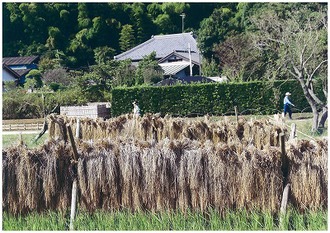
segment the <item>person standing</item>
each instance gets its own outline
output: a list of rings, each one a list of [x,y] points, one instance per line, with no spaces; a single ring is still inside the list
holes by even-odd
[[[292,106],[296,106],[290,102],[289,97],[291,94],[290,92],[286,92],[284,99],[284,116],[285,118],[287,112],[289,114],[289,118],[292,119],[292,112],[290,106],[290,105]]]
[[[138,105],[137,106],[137,101],[135,101],[131,104],[133,104],[133,114],[136,116],[140,116],[140,109]]]

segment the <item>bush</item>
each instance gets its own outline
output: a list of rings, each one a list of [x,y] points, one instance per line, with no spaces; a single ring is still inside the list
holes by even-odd
[[[45,107],[43,104],[42,93],[26,93],[26,91],[19,89],[14,90],[10,92],[3,93],[3,119],[24,119],[39,118],[43,117],[43,108],[48,113],[58,105],[62,106],[66,106],[83,105],[90,101],[85,96],[81,94],[79,88],[69,88],[71,89],[60,90],[56,92],[52,93],[44,93],[45,99]]]
[[[139,103],[139,107],[145,112],[178,115],[186,116],[191,115],[200,115],[209,114],[216,115],[231,114],[234,110],[234,106],[238,107],[240,113],[245,114],[272,114],[281,112],[283,107],[283,99],[286,92],[292,92],[291,100],[295,105],[295,111],[301,111],[309,107],[309,105],[298,82],[294,80],[285,80],[287,81],[263,82],[257,81],[245,83],[230,83],[226,84],[222,83],[182,85],[159,87],[148,87],[144,86],[136,87],[120,87],[112,90],[112,115],[115,116],[128,113],[132,111],[132,102],[136,99]]]

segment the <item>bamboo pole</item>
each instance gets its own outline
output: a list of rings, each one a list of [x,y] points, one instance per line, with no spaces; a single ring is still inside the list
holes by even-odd
[[[238,124],[238,111],[237,106],[234,106],[235,111],[236,121]]]
[[[291,126],[290,139],[295,139],[296,137],[296,124],[292,123]]]
[[[282,166],[281,168],[283,173],[284,179],[284,183],[285,185],[286,178],[288,174],[288,160],[286,155],[285,146],[285,135],[284,133],[280,133],[280,142],[281,154]]]
[[[77,122],[76,133],[76,138],[78,139],[79,138],[80,130],[80,120],[81,119],[77,118]]]
[[[288,201],[290,186],[289,182],[285,187],[283,192],[281,204],[280,213],[280,217],[279,224],[282,229],[284,228],[284,221],[286,214],[287,205]]]
[[[76,212],[77,195],[77,178],[74,178],[72,188],[72,192],[71,205],[70,222],[69,230],[71,231],[74,230],[74,223]]]
[[[74,176],[72,188],[71,205],[70,222],[69,231],[74,230],[74,222],[76,213],[77,197],[77,178],[75,173]],[[67,129],[69,136],[70,141],[72,146],[73,152],[73,167],[75,167],[78,160],[78,155],[77,148],[75,144],[71,127],[68,123],[67,125]],[[81,128],[77,126],[77,133],[75,134],[79,135],[79,128]],[[75,171],[78,169],[72,169]],[[76,123],[79,124],[79,122]]]

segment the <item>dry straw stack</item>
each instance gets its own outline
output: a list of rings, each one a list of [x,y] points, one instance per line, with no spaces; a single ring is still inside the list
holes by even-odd
[[[171,140],[180,140],[186,138],[203,142],[210,140],[214,143],[224,142],[225,143],[238,142],[245,146],[252,144],[259,149],[267,148],[267,146],[279,146],[279,133],[288,131],[284,128],[273,124],[268,120],[252,121],[247,121],[241,118],[238,123],[225,121],[209,122],[207,119],[203,120],[193,120],[185,118],[174,118],[167,116],[163,118],[156,115],[148,114],[142,117],[134,117],[130,114],[120,116],[105,121],[102,119],[95,120],[86,118],[80,120],[80,138],[84,140],[95,140],[107,138],[114,140],[119,138],[122,139],[133,137],[141,140],[148,141],[153,139],[153,130],[156,130],[157,139],[160,140],[167,138]],[[63,137],[60,125],[49,119],[50,131],[50,137],[55,139]],[[63,125],[69,123],[72,127],[74,133],[76,129],[76,119],[63,116],[51,116]]]
[[[78,152],[80,156],[77,168],[79,193],[78,198],[80,207],[93,212],[97,209],[116,210],[127,208],[133,211],[141,209],[150,211],[179,210],[185,211],[189,209],[204,211],[211,207],[223,212],[228,209],[257,209],[275,212],[279,210],[283,189],[283,180],[281,154],[278,145],[278,135],[282,129],[265,121],[250,121],[241,120],[237,123],[198,121],[190,121],[168,117],[162,118],[149,115],[144,118],[135,119],[129,115],[106,121],[81,120],[81,139],[77,141]],[[70,207],[72,176],[71,155],[72,151],[70,145],[54,138],[61,135],[59,124],[55,123],[52,127],[51,139],[40,148],[31,151],[23,146],[15,147],[3,150],[3,209],[14,214],[31,212],[32,210],[59,209],[64,211]],[[327,200],[327,142],[319,141],[315,143],[302,141],[297,144],[287,144],[287,150],[290,163],[288,180],[292,185],[292,204],[300,209],[309,208],[326,208]],[[56,122],[72,124],[75,129],[75,119],[62,118]],[[156,127],[158,143],[154,143],[152,132]]]
[[[328,170],[327,166],[328,162],[328,140],[314,142],[303,140],[294,145],[290,145],[288,152],[288,157],[290,161],[289,174],[289,181],[291,184],[291,198],[295,206],[302,211],[307,208],[308,209],[315,210],[321,208],[327,208],[327,202],[328,198],[327,194],[328,188]]]
[[[72,181],[70,178],[70,149],[61,142],[51,142],[36,150],[32,150],[28,149],[24,146],[13,147],[3,151],[2,169],[3,203],[3,210],[13,213],[26,213],[34,210],[39,211],[47,209],[56,209],[65,210],[70,203],[70,196]]]

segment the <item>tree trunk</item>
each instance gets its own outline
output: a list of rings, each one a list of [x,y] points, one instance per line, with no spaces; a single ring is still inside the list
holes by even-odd
[[[316,106],[310,106],[312,107],[313,117],[312,128],[312,132],[313,132],[317,131],[318,127],[319,119],[318,121],[319,117],[319,112],[317,110]]]
[[[323,107],[322,113],[321,114],[321,118],[319,122],[319,127],[320,127],[324,128],[325,126],[325,122],[327,119],[328,115],[328,111],[327,107]]]

